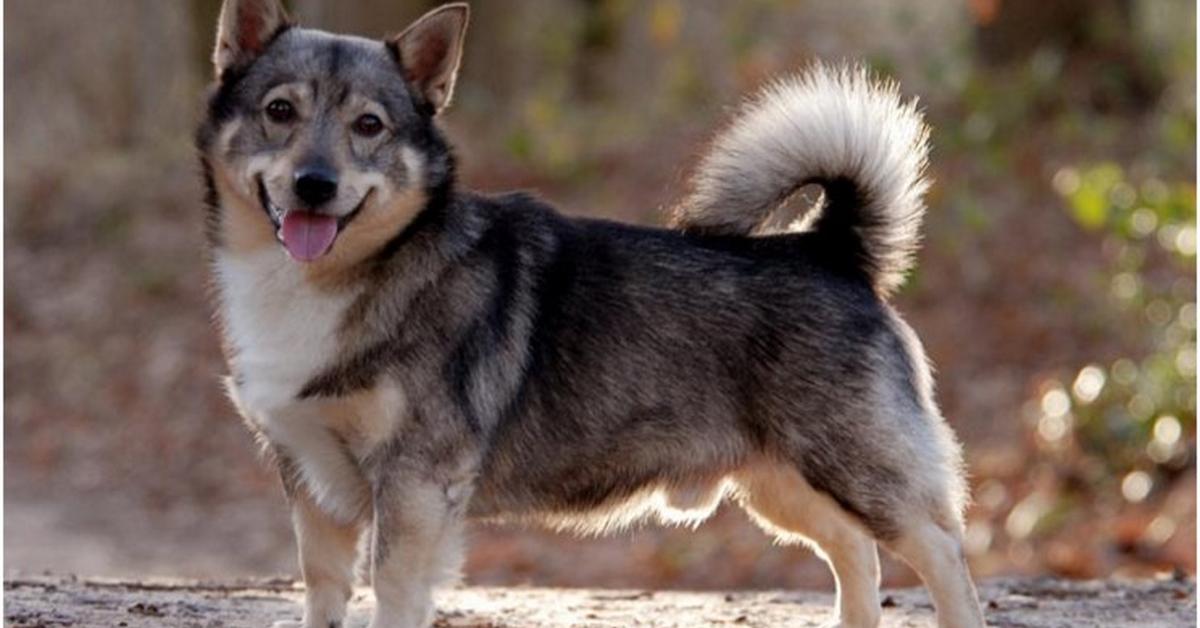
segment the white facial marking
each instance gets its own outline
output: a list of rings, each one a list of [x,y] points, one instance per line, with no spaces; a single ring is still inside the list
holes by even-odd
[[[404,145],[401,150],[401,158],[407,170],[409,182],[418,182],[422,181],[424,177],[425,159],[416,149],[408,145]]]

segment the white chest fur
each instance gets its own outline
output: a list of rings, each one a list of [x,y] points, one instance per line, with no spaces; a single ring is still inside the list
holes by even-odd
[[[365,495],[361,473],[331,424],[330,409],[337,403],[326,400],[298,400],[297,395],[311,378],[330,365],[337,352],[337,330],[354,294],[333,294],[316,288],[307,283],[301,266],[276,249],[250,255],[217,254],[216,268],[227,340],[233,347],[233,365],[240,379],[229,391],[242,414],[259,426],[265,436],[291,458],[315,501],[327,512],[345,520],[360,512]]]
[[[234,365],[242,378],[241,401],[250,410],[269,413],[292,403],[305,383],[329,364],[336,354],[336,333],[346,309],[353,298],[353,294],[335,294],[317,289],[306,281],[302,267],[280,251],[273,249],[249,255],[220,254],[216,262],[227,339],[234,350]]]

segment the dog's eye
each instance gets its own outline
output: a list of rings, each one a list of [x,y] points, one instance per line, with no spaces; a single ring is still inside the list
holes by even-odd
[[[272,121],[279,124],[285,124],[294,120],[296,116],[296,112],[294,106],[286,100],[282,99],[274,99],[266,107],[265,111],[268,118]]]
[[[358,134],[364,137],[372,137],[380,133],[383,128],[383,124],[379,117],[372,114],[365,114],[360,116],[354,121],[353,130]]]

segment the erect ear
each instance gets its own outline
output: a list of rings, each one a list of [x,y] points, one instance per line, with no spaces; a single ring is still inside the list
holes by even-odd
[[[278,0],[224,0],[218,20],[218,30],[213,58],[216,74],[218,78],[230,67],[252,61],[261,54],[273,35],[280,29],[290,23],[289,18]]]
[[[469,18],[469,6],[464,3],[452,3],[437,8],[427,13],[398,35],[391,38],[387,42],[394,50],[403,69],[405,77],[431,104],[436,112],[441,111],[450,101],[462,55],[464,38]]]

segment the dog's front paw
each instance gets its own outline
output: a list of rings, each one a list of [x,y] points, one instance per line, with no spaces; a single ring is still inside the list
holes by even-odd
[[[372,618],[368,628],[427,628],[432,627],[436,614],[431,607],[427,612],[403,613],[381,613],[377,611]]]
[[[879,617],[872,619],[867,619],[859,621],[851,621],[840,618],[834,619],[820,624],[820,628],[876,628],[879,624]]]
[[[271,628],[342,628],[342,623],[339,621],[332,621],[325,625],[310,624],[304,621],[294,620],[280,620],[271,624]]]

